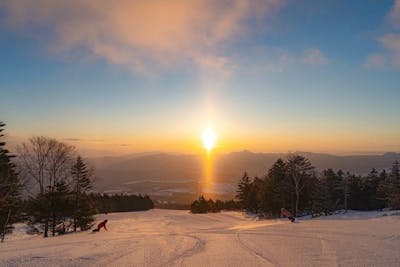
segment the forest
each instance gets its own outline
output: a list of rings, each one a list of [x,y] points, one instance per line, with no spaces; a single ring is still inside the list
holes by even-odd
[[[286,159],[278,159],[263,177],[256,177],[252,179],[245,173],[238,183],[236,196],[238,207],[252,213],[257,213],[270,218],[279,216],[281,208],[287,209],[295,216],[310,215],[314,216],[328,215],[337,210],[377,210],[385,208],[400,209],[400,173],[398,161],[393,162],[392,166],[388,166],[388,171],[384,170],[378,171],[374,168],[366,175],[358,175],[338,170],[328,169],[318,172],[308,159],[303,156],[295,154],[289,154]],[[202,196],[191,204],[192,213],[216,212],[226,208],[221,205],[217,209],[214,203],[224,203],[219,201],[207,200]]]

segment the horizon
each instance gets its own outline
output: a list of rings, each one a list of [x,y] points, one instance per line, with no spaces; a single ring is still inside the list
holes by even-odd
[[[305,0],[231,1],[222,3],[211,1],[153,1],[139,2],[121,1],[117,3],[61,0],[50,4],[46,1],[5,1],[0,4],[0,54],[2,58],[0,65],[0,120],[7,124],[7,142],[11,148],[33,136],[48,136],[73,145],[85,156],[120,155],[150,151],[198,154],[204,152],[201,135],[205,128],[212,128],[217,138],[212,153],[226,153],[245,150],[268,153],[285,153],[289,151],[306,151],[339,155],[376,154],[400,150],[399,98],[400,64],[400,1],[325,1],[321,3]]]
[[[297,151],[275,152],[255,151],[244,149],[244,150],[221,152],[217,151],[213,152],[213,156],[217,157],[223,155],[246,153],[256,154],[275,155],[305,154],[324,155],[339,157],[364,156],[383,156],[393,154],[400,154],[400,151],[388,151],[376,152],[372,151],[366,152],[360,152],[336,153],[323,152],[303,151]],[[187,156],[194,156],[203,157],[205,152],[193,153],[178,152],[166,151],[143,151],[141,152],[136,152],[125,154],[109,154],[92,156],[88,155],[83,155],[84,157],[93,159],[96,158],[106,158],[108,157],[113,158],[136,157],[143,157],[157,155],[164,155]]]

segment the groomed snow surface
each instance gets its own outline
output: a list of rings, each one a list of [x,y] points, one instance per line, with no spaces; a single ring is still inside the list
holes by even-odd
[[[108,219],[108,232],[102,230],[98,233],[85,232],[54,237],[45,239],[40,236],[22,234],[23,225],[18,225],[15,233],[8,236],[6,242],[0,245],[0,266],[400,266],[400,216],[381,216],[392,212],[354,212],[313,219],[299,219],[298,223],[291,223],[286,219],[268,220],[258,220],[246,217],[240,212],[226,212],[215,214],[191,214],[187,211],[163,210],[154,210],[144,212],[118,213],[97,216],[97,221]]]

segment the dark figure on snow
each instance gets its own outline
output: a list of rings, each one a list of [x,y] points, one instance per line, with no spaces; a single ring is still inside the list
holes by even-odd
[[[295,222],[295,218],[293,217],[289,211],[284,208],[281,208],[281,217],[287,217],[292,223]]]
[[[97,229],[94,229],[93,232],[99,232],[101,228],[103,228],[107,231],[106,225],[107,221],[108,220],[104,220],[104,221],[100,223],[97,225]]]

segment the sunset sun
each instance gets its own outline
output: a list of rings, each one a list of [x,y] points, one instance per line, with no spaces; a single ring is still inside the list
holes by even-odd
[[[209,151],[215,146],[216,136],[213,130],[209,127],[203,130],[202,138],[203,144],[207,151]]]

